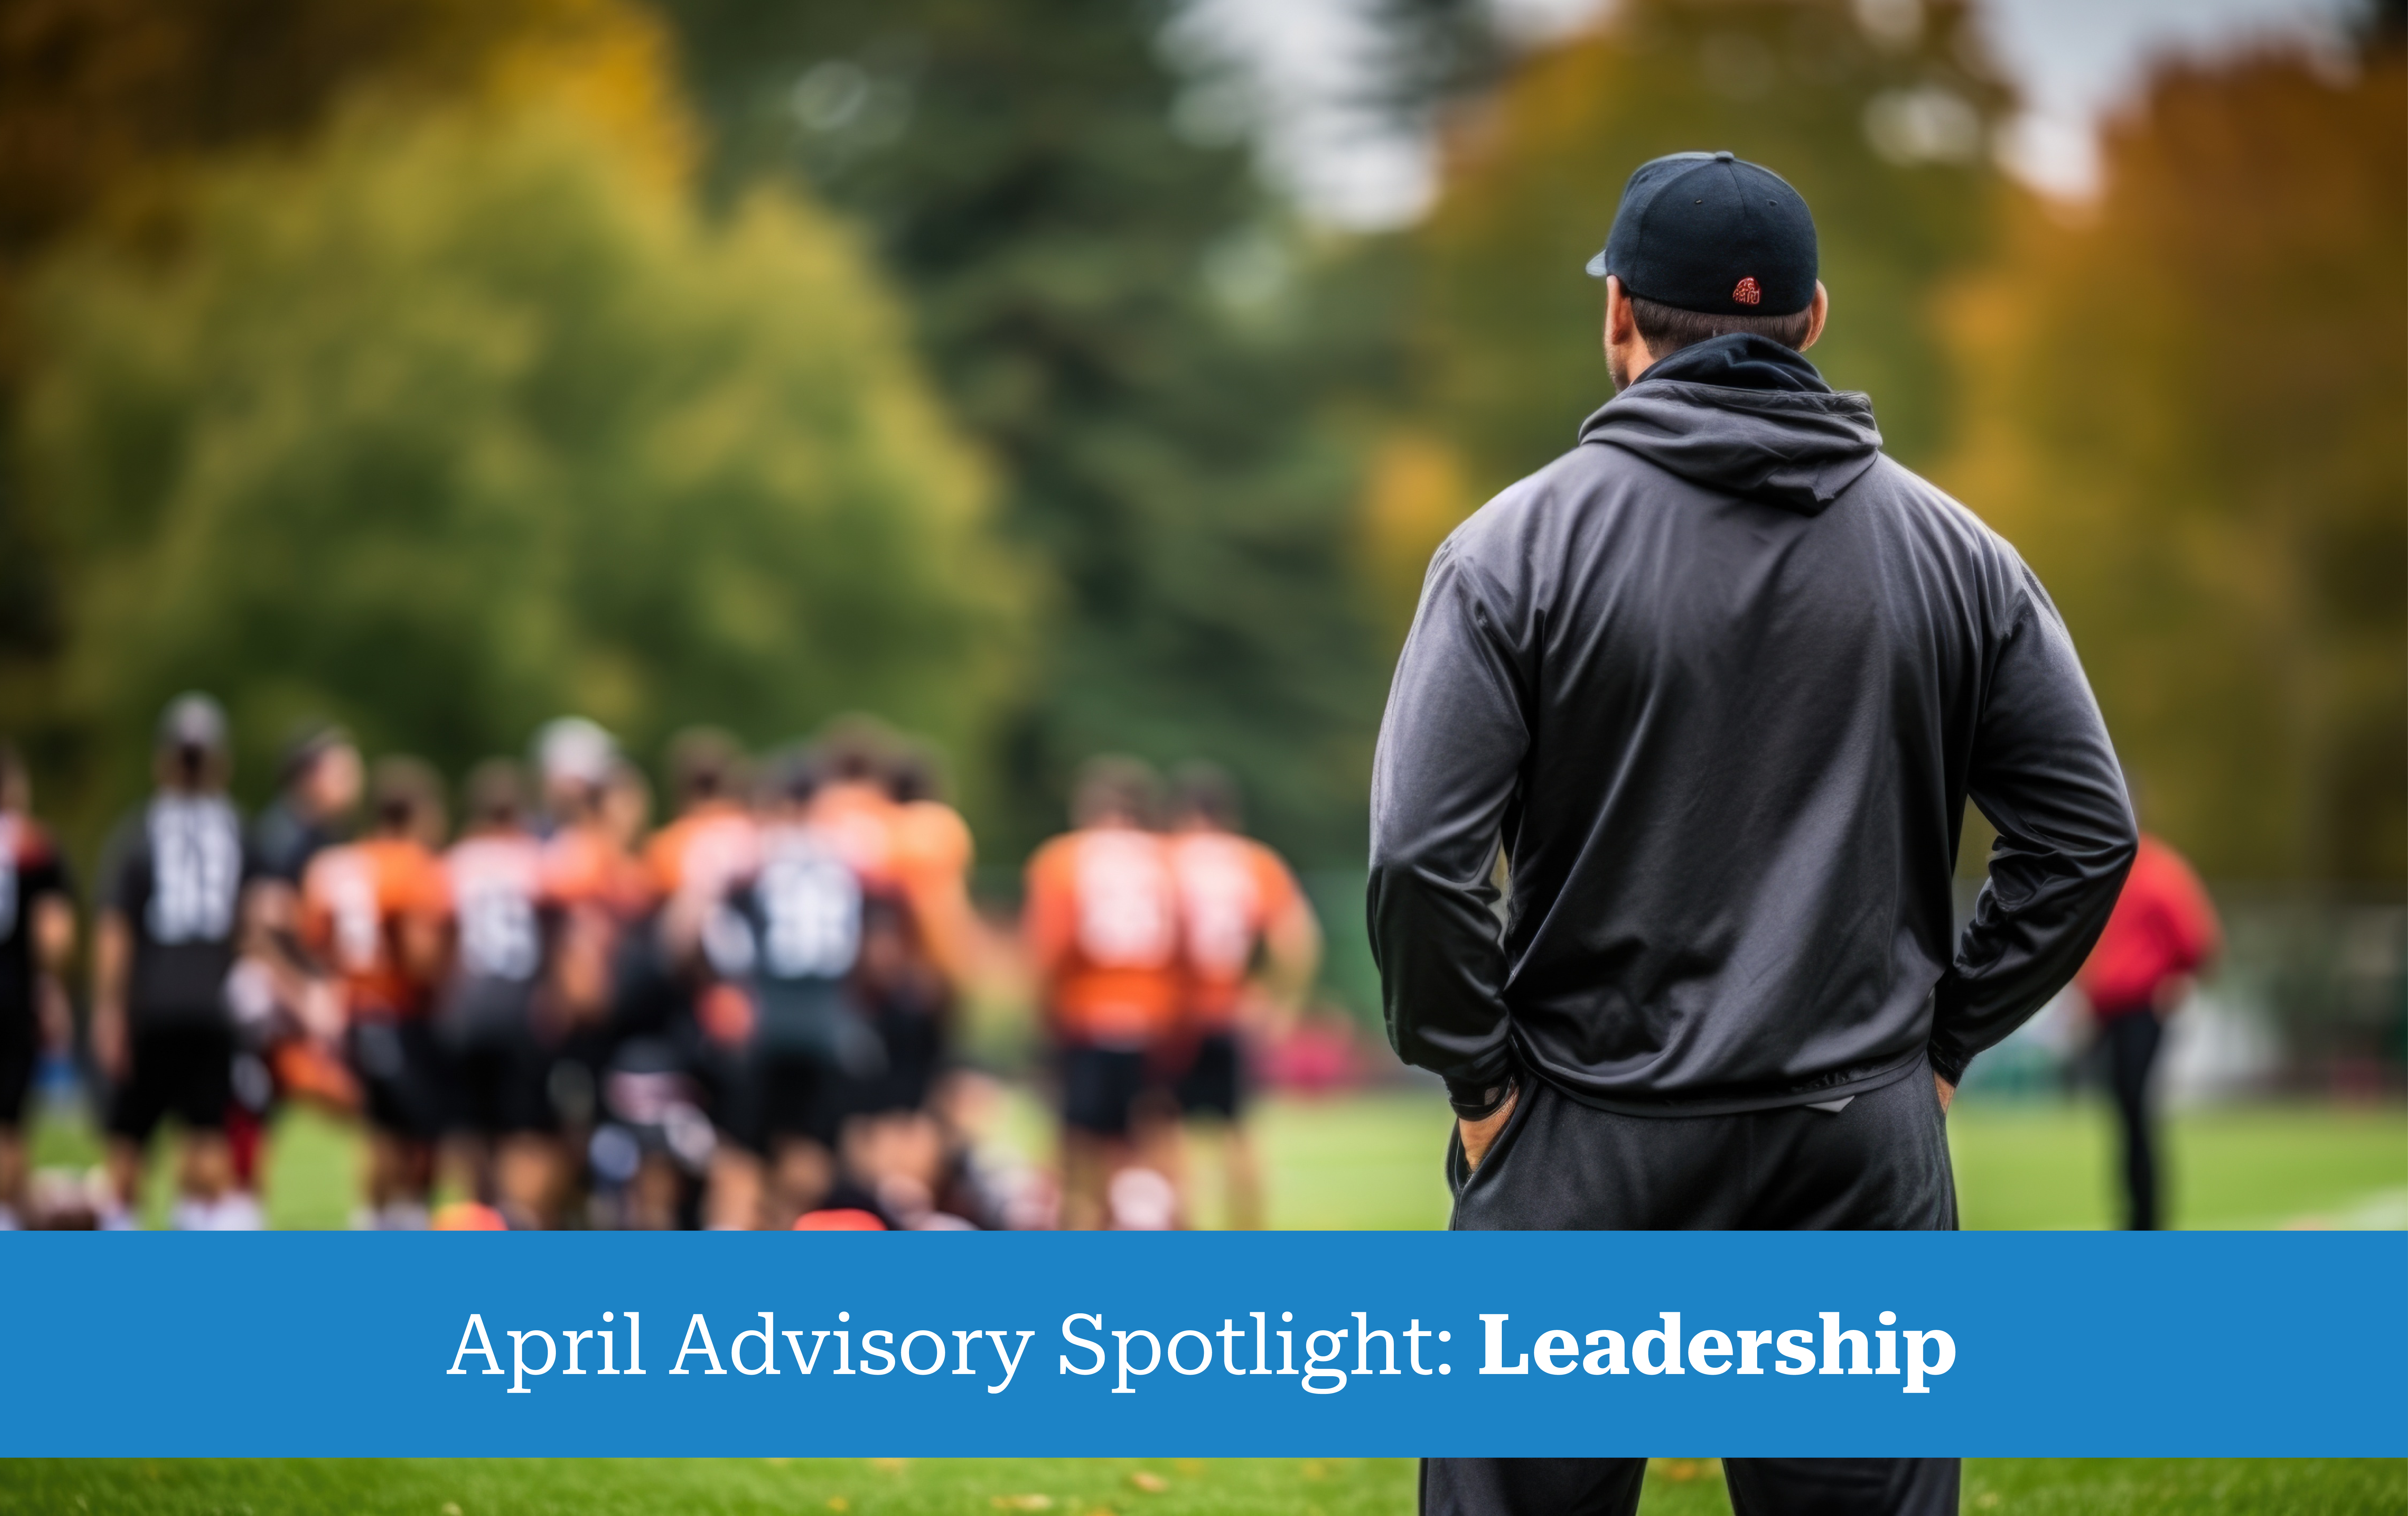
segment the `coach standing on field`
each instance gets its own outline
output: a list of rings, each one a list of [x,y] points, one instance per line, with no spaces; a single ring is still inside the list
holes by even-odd
[[[1392,1042],[1405,1061],[1442,1075],[1460,1121],[1448,1159],[1457,1229],[1955,1228],[1956,1214],[1942,1116],[1969,1061],[2028,1017],[2073,974],[2107,917],[2135,847],[2135,828],[2104,727],[2057,611],[2013,550],[1944,494],[1885,456],[1867,397],[1833,391],[1805,358],[1828,314],[1809,209],[1777,175],[1720,152],[1656,159],[1632,175],[1593,274],[1606,280],[1605,347],[1617,397],[1584,422],[1577,448],[1489,502],[1437,550],[1394,681],[1374,764],[1369,919]],[[1737,1510],[1956,1511],[1954,1460],[1729,1460]],[[1637,1507],[1642,1460],[1430,1460],[1422,1498],[1429,1512],[1628,1512]],[[1951,874],[1969,796],[2000,832],[1973,920],[1954,942]]]

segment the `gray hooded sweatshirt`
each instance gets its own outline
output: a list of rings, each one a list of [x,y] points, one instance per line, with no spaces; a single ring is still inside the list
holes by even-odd
[[[1450,536],[1434,556],[1384,712],[1373,774],[1369,916],[1391,1042],[1405,1061],[1439,1073],[1468,1113],[1515,1076],[1540,1077],[1589,1105],[1627,1113],[1711,1114],[1832,1101],[1929,1067],[1953,1081],[2071,977],[2108,917],[2136,845],[2135,826],[2103,723],[2057,612],[2014,552],[1957,502],[1885,456],[1865,396],[1833,392],[1802,356],[1762,337],[1733,335],[1676,352],[1588,419],[1576,449],[1500,494]],[[1956,932],[1951,879],[1968,796],[2000,833],[1971,922]],[[1501,847],[1509,881],[1500,931],[1495,865]]]

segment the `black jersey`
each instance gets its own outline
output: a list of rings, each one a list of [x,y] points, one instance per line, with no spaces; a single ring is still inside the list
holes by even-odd
[[[862,948],[863,889],[856,874],[826,838],[809,827],[780,827],[764,833],[759,870],[731,893],[728,910],[715,917],[706,941],[714,965],[725,977],[750,979],[758,1018],[754,1043],[764,1050],[805,1052],[845,1065],[863,1061],[868,1055],[857,1045],[866,1032],[851,1006],[849,989]]]
[[[0,813],[0,1026],[13,1026],[31,1018],[35,1009],[34,988],[36,956],[33,934],[36,901],[45,894],[71,895],[72,883],[65,860],[46,830],[28,817]]]
[[[136,1028],[222,1024],[226,1017],[222,989],[235,955],[241,889],[250,875],[238,816],[223,796],[161,795],[119,826],[108,849],[99,902],[122,914],[135,942],[126,1010]]]
[[[248,856],[251,873],[261,878],[280,880],[297,888],[310,859],[319,852],[343,840],[334,830],[306,817],[282,797],[272,801],[255,816],[248,834]]]

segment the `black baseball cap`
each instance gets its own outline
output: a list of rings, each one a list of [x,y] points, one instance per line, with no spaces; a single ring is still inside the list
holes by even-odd
[[[1716,314],[1777,315],[1800,311],[1812,304],[1818,272],[1817,235],[1803,197],[1777,175],[1725,151],[1684,152],[1650,160],[1636,169],[1626,185],[1605,248],[1585,266],[1591,277],[1617,276],[1626,291],[1679,309]]]

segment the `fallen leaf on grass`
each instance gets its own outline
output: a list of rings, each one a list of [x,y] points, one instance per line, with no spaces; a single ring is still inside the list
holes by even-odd
[[[1160,1475],[1148,1470],[1140,1469],[1130,1474],[1128,1482],[1139,1490],[1152,1494],[1163,1493],[1169,1488],[1168,1480]]]
[[[994,1496],[991,1503],[998,1510],[1045,1511],[1053,1509],[1054,1501],[1050,1495],[1034,1493]]]

